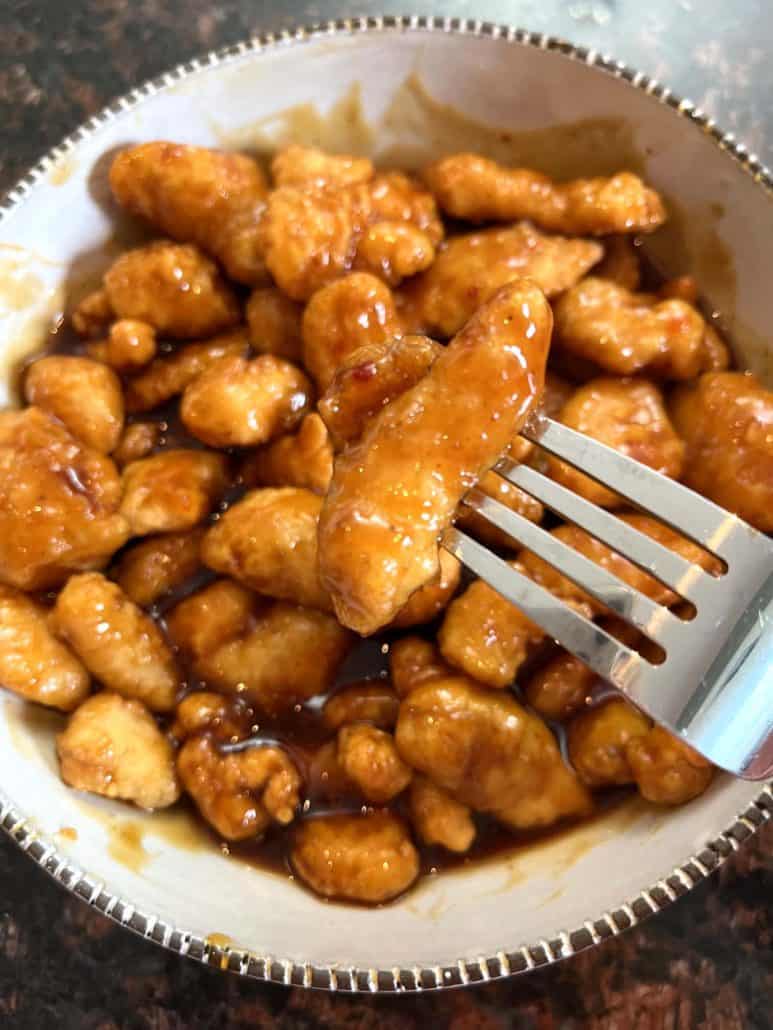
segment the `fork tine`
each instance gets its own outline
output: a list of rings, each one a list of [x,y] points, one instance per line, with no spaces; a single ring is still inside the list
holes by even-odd
[[[574,611],[549,592],[513,568],[470,537],[451,526],[443,535],[441,544],[504,598],[514,604],[565,648],[583,661],[604,679],[623,690],[642,670],[651,667],[640,655],[617,640],[600,627]]]
[[[725,557],[723,543],[727,536],[742,523],[738,518],[680,484],[601,443],[544,416],[536,418],[521,432],[526,438],[617,492],[644,510],[651,512],[688,537],[721,557]]]
[[[547,531],[478,490],[473,488],[464,499],[464,503],[554,567],[620,617],[630,622],[652,639],[668,647],[674,643],[673,632],[681,624],[668,609],[655,602]]]
[[[502,459],[493,470],[540,501],[557,514],[580,527],[652,575],[686,599],[696,601],[696,584],[704,585],[712,578],[700,568],[605,510],[586,500],[574,492],[526,465],[517,464],[510,459]]]

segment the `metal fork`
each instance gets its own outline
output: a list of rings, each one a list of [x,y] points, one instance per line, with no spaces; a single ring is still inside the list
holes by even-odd
[[[661,647],[666,659],[656,666],[456,528],[447,529],[441,543],[466,566],[656,721],[669,729],[718,766],[746,779],[759,780],[773,776],[773,541],[732,514],[668,478],[594,440],[543,416],[534,418],[521,435],[595,479],[717,556],[725,564],[725,573],[714,576],[528,466],[503,459],[494,467],[497,473],[654,576],[695,607],[695,616],[686,622],[542,529],[475,488],[463,503],[543,559]]]

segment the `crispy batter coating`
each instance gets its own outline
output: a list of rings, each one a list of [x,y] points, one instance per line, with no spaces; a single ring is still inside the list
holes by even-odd
[[[370,185],[371,220],[373,224],[402,222],[414,225],[426,235],[432,245],[436,246],[443,238],[444,229],[433,195],[423,187],[419,180],[399,171],[388,171],[375,176]]]
[[[673,299],[658,301],[649,294],[634,293],[605,279],[590,276],[569,289],[555,305],[556,334],[559,345],[571,354],[591,360],[606,371],[619,375],[629,375],[645,370],[655,377],[680,380],[692,378],[701,372],[709,363],[709,352],[706,343],[706,324],[696,309],[682,300]]]
[[[529,704],[538,714],[551,721],[564,722],[583,708],[594,684],[598,681],[597,674],[575,656],[562,650],[531,676],[524,685],[524,695]]]
[[[105,275],[104,286],[112,309],[119,318],[139,320],[149,324],[160,334],[176,338],[193,338],[210,336],[236,325],[240,320],[240,306],[234,292],[221,276],[215,264],[195,247],[163,241],[158,241],[127,251],[119,257]]]
[[[142,808],[151,810],[167,807],[179,799],[180,791],[171,744],[158,728],[154,719],[142,703],[104,691],[87,700],[72,714],[64,731],[58,735],[56,744],[62,778],[70,787],[131,802]]]
[[[288,361],[300,364],[302,355],[301,319],[303,307],[289,298],[280,290],[274,287],[256,288],[250,296],[245,309],[250,344],[253,350],[260,354],[264,353],[273,354]]]
[[[242,696],[260,710],[272,714],[290,710],[296,704],[330,689],[337,671],[352,646],[352,635],[340,626],[328,613],[276,601],[254,615],[244,633],[201,655],[196,664],[197,672],[213,689]]]
[[[302,319],[303,363],[313,377],[321,393],[331,384],[339,366],[360,348],[369,344],[382,344],[401,332],[391,291],[382,281],[366,273],[352,273],[323,287],[315,293],[307,305]]]
[[[641,267],[636,245],[630,237],[624,236],[612,236],[604,240],[604,258],[594,269],[594,275],[603,279],[608,280],[630,291],[638,291],[641,280]]]
[[[180,743],[197,734],[208,733],[219,743],[236,743],[250,735],[252,725],[254,721],[254,712],[238,698],[227,697],[207,691],[197,690],[182,698],[176,708],[174,721],[170,729],[171,736]]]
[[[436,251],[431,239],[425,232],[409,222],[382,221],[372,226],[365,231],[358,244],[355,265],[359,268],[377,275],[391,286],[397,286],[405,279],[427,269],[435,259]]]
[[[172,238],[196,244],[222,264],[230,278],[252,285],[262,282],[267,276],[259,239],[258,227],[264,206],[267,188],[263,174],[255,161],[244,155],[180,144],[158,141],[130,147],[115,158],[110,171],[110,184],[117,201],[133,214],[141,216]]]
[[[352,723],[368,723],[385,730],[392,730],[396,722],[399,706],[399,698],[393,689],[385,682],[377,680],[365,680],[347,685],[337,690],[328,698],[322,709],[322,719],[326,727],[334,731]]]
[[[189,530],[206,517],[227,485],[227,459],[222,454],[201,450],[172,449],[127,465],[122,473],[123,491],[121,513],[128,520],[133,535]]]
[[[189,658],[195,659],[215,651],[220,645],[241,635],[253,624],[253,619],[263,602],[253,593],[235,582],[225,579],[220,579],[193,593],[175,606],[166,616],[167,634],[173,644]]]
[[[211,364],[185,388],[180,407],[181,418],[188,431],[210,446],[224,448],[238,446],[255,446],[293,429],[310,407],[312,388],[308,378],[295,366],[269,353],[250,360],[234,355],[222,357]]]
[[[410,887],[420,873],[419,856],[404,822],[389,811],[377,811],[359,815],[337,814],[304,819],[295,832],[291,853],[291,863],[295,872],[314,892],[322,896],[364,903],[379,904],[392,900]]]
[[[273,821],[284,826],[292,821],[299,803],[301,777],[295,765],[283,749],[275,747],[249,747],[236,753],[222,754],[210,736],[204,733],[187,739],[177,755],[177,769],[184,788],[194,801],[202,815],[222,837],[233,842],[258,837]]]
[[[565,425],[595,439],[667,476],[678,479],[682,473],[685,448],[669,419],[661,391],[655,384],[641,379],[605,377],[590,381],[576,391],[564,405],[556,418]],[[560,460],[550,456],[548,460],[549,475],[560,483],[601,507],[612,508],[622,503],[618,495]]]
[[[666,220],[662,199],[637,176],[628,172],[621,172],[611,177],[579,179],[557,184],[544,174],[525,168],[512,169],[474,153],[459,153],[441,159],[425,168],[424,177],[442,209],[453,217],[474,221],[513,221],[526,218],[550,231],[576,235],[598,235],[654,231]]]
[[[121,494],[121,483],[114,464],[109,458],[76,440],[54,417],[35,406],[20,412],[12,411],[0,413],[0,581],[27,590],[39,590],[59,586],[70,572],[103,567],[129,536],[129,524],[118,511]]]
[[[71,314],[71,322],[78,335],[87,339],[104,336],[115,316],[105,289],[100,288],[89,293],[77,303]]]
[[[394,690],[400,698],[404,697],[414,688],[432,679],[453,674],[451,668],[444,662],[436,645],[431,641],[419,636],[405,636],[391,644],[389,662],[391,679]]]
[[[563,761],[554,737],[544,723],[519,705],[510,695],[481,688],[462,676],[434,680],[410,692],[401,704],[396,733],[397,748],[405,761],[457,799],[475,810],[494,813],[509,825],[525,828],[548,825],[564,817],[587,814],[591,807],[590,796]]]
[[[230,576],[262,594],[325,610],[331,610],[331,600],[321,584],[317,569],[317,525],[323,500],[309,490],[287,487],[253,490],[231,507],[207,533],[202,546],[202,559],[207,566],[220,573]]]
[[[163,435],[162,423],[146,421],[144,422],[136,422],[126,426],[111,456],[114,462],[121,468],[133,462],[149,456],[158,445]]]
[[[155,536],[141,541],[125,551],[113,572],[114,579],[131,600],[143,607],[147,607],[185,582],[196,573],[200,565],[200,548],[204,531],[201,527],[186,532],[172,533]]]
[[[713,767],[700,755],[685,743],[659,726],[653,726],[646,735],[633,737],[627,744],[626,756],[638,788],[644,798],[657,804],[676,805],[685,803],[705,792],[713,777]]]
[[[184,390],[193,380],[219,359],[227,355],[243,356],[247,348],[247,333],[242,327],[204,341],[190,343],[179,347],[170,354],[157,357],[140,373],[129,380],[126,390],[126,408],[131,413],[145,412],[162,405]]]
[[[374,172],[373,164],[369,159],[347,155],[330,154],[316,147],[291,144],[277,152],[271,161],[271,171],[273,180],[276,186],[303,186],[310,187],[345,186],[366,182],[373,178]]]
[[[580,779],[592,789],[631,783],[634,778],[626,753],[626,747],[632,739],[646,735],[651,727],[650,719],[622,698],[613,698],[574,716],[568,724],[567,741],[569,758]]]
[[[544,638],[544,631],[529,619],[517,608],[497,593],[482,580],[476,580],[448,606],[438,634],[438,645],[444,659],[474,679],[490,687],[503,688],[510,684],[532,648]],[[523,571],[518,562],[511,562],[514,568]]]
[[[24,381],[24,394],[27,404],[34,405],[56,416],[74,436],[89,448],[108,454],[116,447],[123,429],[124,415],[123,395],[120,381],[115,373],[105,365],[84,357],[52,355],[36,360],[27,370]]]
[[[53,626],[55,633],[72,648],[92,675],[108,689],[123,696],[141,701],[153,711],[166,712],[173,708],[180,681],[180,674],[171,651],[154,621],[126,596],[119,586],[109,581],[101,573],[84,573],[71,577],[57,599],[53,614]]]
[[[436,785],[424,776],[415,775],[411,781],[409,793],[409,805],[410,819],[416,833],[423,843],[430,845],[439,845],[454,853],[464,853],[469,850],[476,836],[476,827],[469,807],[456,800],[446,791]]]
[[[389,403],[420,381],[442,351],[442,346],[425,336],[408,335],[395,337],[358,348],[339,364],[331,381],[318,403],[318,410],[330,433],[336,449],[341,449],[345,444],[360,438],[368,422]]]
[[[0,585],[0,684],[29,701],[70,712],[77,707],[89,693],[90,679],[87,670],[73,653],[53,635],[48,623],[48,612],[15,588]]]
[[[541,391],[551,326],[550,310],[538,288],[524,280],[506,287],[482,307],[437,359],[426,376],[389,405],[370,423],[360,441],[339,454],[319,525],[319,557],[322,585],[330,592],[340,621],[365,635],[390,622],[412,594],[438,573],[438,535],[451,521],[461,497],[496,460],[520,428],[536,395]]]
[[[734,372],[704,374],[697,383],[680,387],[672,398],[670,410],[675,426],[686,442],[685,482],[717,503],[734,512],[763,532],[773,532],[773,392],[767,389],[751,374]]]
[[[403,288],[398,309],[408,332],[427,332],[431,336],[450,337],[460,330],[466,321],[503,286],[522,277],[530,279],[550,298],[566,290],[578,282],[603,255],[603,247],[594,241],[544,235],[527,222],[509,227],[453,237],[440,249],[433,265]]]
[[[155,329],[148,323],[132,319],[120,319],[111,326],[107,339],[89,344],[86,352],[91,359],[105,363],[120,373],[130,373],[149,364],[156,354],[157,349]]]
[[[241,465],[240,476],[247,487],[266,486],[291,486],[309,489],[320,495],[326,494],[332,478],[333,466],[333,446],[325,423],[317,412],[312,412],[304,417],[296,433],[283,436],[249,455]]]
[[[372,725],[360,723],[353,725],[345,725],[339,731],[337,741],[338,760],[344,773],[357,787],[365,799],[373,804],[386,804],[402,792],[411,781],[412,771],[398,755],[393,736],[389,733]]]
[[[461,565],[455,557],[442,548],[439,552],[439,571],[437,577],[417,590],[398,613],[391,625],[395,628],[408,628],[428,623],[436,618],[446,609],[457,589],[461,578]]]

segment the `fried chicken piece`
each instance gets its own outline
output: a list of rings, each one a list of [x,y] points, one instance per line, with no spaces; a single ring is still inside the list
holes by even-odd
[[[677,430],[686,442],[685,483],[718,504],[734,512],[763,532],[773,532],[773,392],[767,389],[751,374],[736,372],[706,373],[695,383],[680,387],[671,398],[670,411]]]
[[[63,782],[76,789],[132,802],[139,807],[150,810],[168,807],[180,797],[180,788],[175,769],[174,754],[170,744],[143,703],[103,691],[86,700],[69,718],[66,728],[58,735],[56,745]]]
[[[104,335],[107,331],[115,316],[105,289],[101,287],[89,293],[77,303],[71,315],[71,324],[81,338],[91,339]]]
[[[24,396],[27,403],[49,412],[58,418],[75,437],[88,447],[103,453],[109,453],[117,446],[124,425],[124,407],[121,383],[114,371],[105,365],[84,357],[53,355],[39,358],[27,369],[24,381]]]
[[[211,336],[234,326],[240,321],[241,311],[236,295],[220,274],[215,264],[195,247],[161,240],[127,251],[118,258],[104,276],[104,285],[111,308],[119,318],[137,320],[150,324],[157,333],[176,338],[191,338]]]
[[[224,455],[210,451],[182,449],[171,449],[127,465],[122,473],[123,491],[121,512],[130,524],[132,535],[145,535],[150,533],[184,531],[201,522],[210,512],[227,485],[227,460]]]
[[[661,197],[630,172],[620,172],[613,176],[574,180],[558,184],[542,173],[524,168],[511,169],[475,153],[461,153],[442,158],[424,169],[424,177],[442,209],[453,217],[474,221],[512,221],[527,218],[549,231],[577,235],[604,235],[614,233],[652,232],[665,222],[665,211]]]
[[[273,354],[280,358],[297,364],[301,364],[302,352],[301,319],[303,310],[301,305],[295,302],[275,287],[263,287],[252,291],[245,310],[250,344],[253,350],[260,354]]]
[[[112,324],[106,340],[93,342],[87,346],[87,354],[92,360],[101,362],[121,373],[131,373],[149,364],[157,354],[156,330],[148,323],[132,319],[121,319]]]
[[[431,336],[450,337],[459,331],[467,320],[503,286],[524,277],[530,279],[550,298],[574,286],[603,255],[603,247],[595,241],[544,235],[527,222],[509,227],[452,237],[440,249],[432,266],[405,286],[398,298],[398,311],[407,332],[425,332]]]
[[[389,662],[391,679],[394,690],[400,698],[404,698],[411,690],[432,679],[449,676],[454,672],[443,660],[435,644],[425,638],[416,636],[406,636],[391,644]]]
[[[355,784],[364,798],[372,804],[385,804],[401,793],[411,781],[412,771],[403,761],[397,751],[393,737],[390,733],[371,725],[361,723],[353,725],[344,725],[339,731],[337,741],[337,757],[345,776]]]
[[[0,585],[0,684],[29,701],[70,712],[81,703],[89,693],[90,679],[88,672],[76,656],[52,634],[48,621],[48,611],[14,588]]]
[[[470,808],[455,799],[448,793],[423,776],[415,775],[412,780],[409,791],[409,808],[411,823],[422,842],[430,846],[439,845],[450,851],[462,854],[468,851],[474,841],[477,832]]]
[[[583,709],[594,684],[598,682],[598,675],[578,658],[568,652],[562,650],[531,676],[524,685],[524,695],[530,706],[545,719],[557,722],[563,722]]]
[[[447,607],[459,586],[461,575],[461,564],[456,558],[444,549],[439,550],[439,570],[437,578],[421,587],[411,596],[392,622],[392,628],[408,628],[428,623],[438,617]]]
[[[576,390],[557,415],[558,421],[671,478],[678,479],[682,473],[685,447],[668,418],[662,391],[653,383],[640,379],[605,377],[592,380]],[[552,478],[593,503],[606,508],[613,508],[623,503],[618,495],[552,455],[548,460],[548,470]]]
[[[541,292],[529,282],[517,282],[503,289],[481,308],[432,366],[426,377],[387,406],[369,425],[360,441],[339,455],[319,522],[319,567],[323,587],[330,592],[338,619],[364,635],[372,632],[391,621],[415,591],[436,576],[439,565],[437,537],[451,521],[461,497],[497,459],[521,427],[531,403],[541,390],[551,326],[550,310]]]
[[[167,634],[172,643],[187,657],[194,660],[214,652],[222,644],[244,634],[254,623],[255,617],[265,603],[252,592],[238,584],[227,579],[220,579],[196,591],[177,604],[165,617]]]
[[[258,229],[267,194],[265,178],[257,163],[245,155],[162,141],[156,141],[128,148],[115,158],[110,169],[110,184],[117,201],[131,213],[142,217],[175,240],[194,243],[222,264],[230,278],[254,286],[267,278]]]
[[[376,680],[366,680],[358,683],[349,684],[335,691],[324,704],[321,714],[325,726],[336,731],[343,726],[355,723],[368,723],[380,729],[387,730],[393,729],[396,722],[399,706],[399,698],[395,692],[387,683]]]
[[[120,468],[149,456],[159,444],[163,435],[162,423],[146,421],[148,422],[136,422],[126,426],[117,445],[111,455],[112,459]]]
[[[0,413],[0,581],[25,590],[44,590],[60,585],[70,572],[104,567],[115,551],[125,543],[130,533],[128,522],[118,511],[121,497],[121,483],[115,466],[110,459],[75,439],[57,419],[35,406],[24,410]]]
[[[302,821],[294,834],[290,860],[295,873],[316,893],[322,896],[370,904],[382,904],[404,893],[418,877],[420,870],[419,856],[404,822],[389,811],[376,811],[358,815],[339,814],[313,817]]]
[[[683,741],[659,726],[653,726],[646,735],[633,737],[626,746],[626,757],[641,795],[647,800],[658,804],[677,805],[686,803],[704,792],[713,778],[714,770],[710,763]]]
[[[265,486],[290,486],[308,489],[324,497],[329,487],[333,470],[333,446],[326,426],[319,414],[314,411],[304,417],[296,433],[282,436],[266,446],[259,448],[245,459],[240,470],[242,480],[248,487]]]
[[[173,709],[181,678],[173,654],[153,620],[128,598],[117,584],[112,583],[99,573],[84,573],[71,577],[57,599],[52,618],[53,631],[72,648],[92,675],[108,689],[122,696],[142,701],[151,711],[166,712]]]
[[[613,698],[574,716],[568,725],[567,740],[569,759],[581,780],[592,789],[631,783],[635,779],[627,758],[626,747],[632,739],[646,735],[652,724],[647,717],[623,698]]]
[[[367,182],[374,177],[374,168],[370,159],[348,155],[330,154],[316,147],[290,144],[276,153],[271,162],[271,171],[273,180],[276,186],[299,186],[310,187],[345,186]]]
[[[201,566],[200,549],[204,531],[201,527],[189,531],[152,536],[134,545],[123,553],[112,574],[117,583],[132,601],[146,608],[191,578]]]
[[[594,267],[594,275],[598,277],[612,282],[630,291],[638,291],[641,280],[641,267],[635,242],[629,236],[612,236],[603,241],[604,245],[604,257],[600,263]]]

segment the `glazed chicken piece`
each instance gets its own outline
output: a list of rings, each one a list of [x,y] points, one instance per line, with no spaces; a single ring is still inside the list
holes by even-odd
[[[310,372],[320,392],[328,388],[341,364],[361,347],[371,344],[382,344],[400,333],[400,324],[397,317],[393,298],[388,286],[373,276],[365,273],[352,273],[321,288],[312,297],[306,307],[302,318],[303,364]]]
[[[124,552],[112,573],[114,579],[130,599],[142,607],[148,607],[192,577],[200,566],[200,550],[204,531],[200,527],[189,531],[157,535],[141,541]]]
[[[265,605],[255,594],[238,584],[226,579],[220,579],[196,591],[177,604],[166,615],[166,626],[169,639],[186,657],[194,661],[202,656],[211,654],[222,644],[244,634],[253,624],[261,605]]]
[[[250,735],[255,718],[255,712],[239,699],[224,696],[203,690],[197,690],[186,695],[177,705],[174,721],[169,731],[176,742],[181,743],[195,734],[208,733],[219,743],[237,743]]]
[[[603,255],[603,247],[595,241],[544,235],[527,222],[509,227],[452,237],[440,249],[433,266],[406,285],[398,299],[398,310],[406,332],[422,332],[443,338],[451,337],[460,330],[467,320],[502,287],[522,277],[531,279],[550,299],[575,285]]]
[[[748,372],[707,373],[695,383],[679,388],[671,399],[670,410],[675,426],[686,442],[685,479],[686,484],[744,519],[763,532],[773,532],[773,393]]]
[[[591,789],[633,783],[634,776],[627,757],[627,746],[629,742],[648,733],[651,723],[647,717],[622,698],[613,698],[576,715],[568,724],[567,741],[569,758],[580,779]]]
[[[153,533],[182,531],[193,528],[208,515],[227,486],[227,458],[223,455],[212,451],[181,449],[172,449],[127,465],[122,473],[123,493],[121,512],[128,522],[133,536]]]
[[[123,395],[120,381],[115,373],[105,365],[83,357],[53,355],[38,359],[27,369],[24,379],[24,396],[27,403],[49,412],[58,418],[72,434],[86,446],[102,453],[110,453],[117,445],[123,429],[124,417]]]
[[[177,244],[166,241],[156,241],[145,246],[127,251],[118,258],[104,276],[104,286],[111,309],[118,318],[138,320],[149,324],[157,333],[174,338],[193,338],[210,336],[237,325],[241,316],[240,305],[232,289],[222,277],[215,264],[194,246]]]
[[[569,289],[555,305],[555,327],[557,344],[571,355],[590,360],[603,369],[616,375],[629,375],[643,371],[657,378],[682,380],[692,378],[710,365],[711,344],[707,342],[707,326],[699,312],[688,303],[677,299],[658,300],[650,294],[634,293],[605,279],[590,276]]]
[[[368,422],[388,404],[422,379],[442,351],[442,346],[427,337],[409,335],[395,337],[358,348],[339,364],[332,380],[318,403],[319,412],[329,431],[336,449],[342,449],[344,445],[360,438]]]
[[[432,679],[453,675],[453,670],[444,662],[438,649],[433,642],[423,637],[415,636],[405,636],[394,642],[390,647],[389,667],[392,684],[395,691],[400,698],[404,698],[411,690]]]
[[[126,542],[130,532],[128,521],[118,512],[121,496],[121,483],[115,466],[109,458],[80,442],[53,416],[34,406],[24,410],[0,413],[0,581],[24,590],[44,590],[60,585],[69,573],[104,567],[114,552]]]
[[[141,702],[103,691],[84,701],[70,717],[65,730],[58,735],[56,743],[62,779],[71,787],[108,797],[132,802],[141,808],[152,810],[170,806],[180,797],[180,791],[171,744],[158,727],[153,717]]]
[[[294,833],[290,859],[295,872],[313,891],[321,896],[364,903],[379,904],[389,901],[406,891],[418,877],[420,869],[419,856],[404,822],[390,811],[376,811],[358,815],[336,814],[304,819]]]
[[[222,448],[254,446],[265,443],[277,436],[294,428],[310,408],[312,390],[310,380],[297,367],[273,355],[265,354],[250,360],[235,355],[225,356],[213,362],[185,388],[180,406],[181,420],[190,433],[209,446]]]
[[[367,723],[384,730],[393,729],[397,719],[400,700],[394,690],[384,682],[376,680],[366,680],[361,682],[347,685],[337,690],[326,700],[321,713],[323,722],[328,729],[336,731],[343,726],[355,723]]]
[[[682,472],[685,446],[675,431],[668,416],[662,393],[656,385],[645,380],[610,377],[594,379],[578,389],[566,402],[557,416],[557,420],[575,430],[593,438],[665,475],[678,479]],[[547,459],[550,477],[597,505],[610,509],[624,503],[618,495],[567,464],[551,456]]]
[[[330,598],[320,583],[317,567],[317,527],[323,500],[309,490],[287,487],[254,490],[228,509],[206,534],[201,551],[203,562],[215,571],[230,576],[262,594],[329,611],[331,607]]]
[[[641,266],[635,242],[628,236],[612,236],[603,241],[604,247],[604,258],[594,269],[594,276],[610,281],[630,291],[638,291],[641,280]]]
[[[57,636],[70,646],[93,676],[108,689],[122,696],[141,701],[154,712],[167,712],[173,709],[181,677],[172,652],[154,621],[125,595],[121,588],[98,573],[84,573],[71,577],[57,599],[52,618],[52,627]]]
[[[392,628],[408,628],[425,624],[434,620],[445,610],[458,588],[461,578],[461,564],[455,557],[442,548],[439,552],[439,571],[437,577],[418,589],[401,609],[391,624]]]
[[[106,334],[115,316],[104,288],[100,287],[84,296],[75,306],[71,314],[71,323],[77,334],[82,338],[93,339]]]
[[[111,457],[118,467],[122,468],[133,462],[149,456],[160,443],[163,437],[164,424],[157,422],[136,422],[126,426],[116,447],[112,452]]]
[[[374,168],[370,159],[348,155],[330,154],[316,147],[293,144],[280,149],[271,161],[271,170],[272,178],[276,186],[300,186],[321,188],[331,186],[344,186],[367,182],[374,177]]]
[[[132,319],[121,319],[113,323],[105,340],[96,341],[88,345],[86,350],[89,357],[96,361],[102,362],[120,373],[132,373],[145,366],[156,356],[157,349],[156,330],[148,323]]]
[[[240,476],[247,487],[268,486],[288,486],[308,489],[322,496],[326,494],[332,478],[333,466],[333,446],[325,423],[317,412],[312,412],[304,417],[296,433],[285,435],[264,447],[258,449],[246,458],[241,467]]]
[[[411,781],[412,772],[398,754],[393,735],[372,725],[356,724],[343,726],[339,731],[337,741],[337,757],[344,774],[358,789],[361,794],[368,802],[378,805],[386,804],[402,792]]]
[[[713,777],[713,767],[700,755],[686,743],[659,726],[653,726],[647,734],[633,737],[626,746],[626,757],[641,795],[647,800],[658,804],[677,805],[685,803],[705,792]]]
[[[90,678],[86,669],[76,656],[52,634],[48,620],[48,611],[14,588],[0,585],[0,684],[29,701],[66,711],[75,709],[89,694]]]
[[[157,357],[141,372],[130,379],[126,387],[126,408],[131,413],[146,412],[162,405],[184,391],[189,384],[215,362],[225,356],[243,356],[247,348],[247,333],[242,327],[204,341],[186,344],[177,348],[170,354]]]
[[[266,279],[266,269],[258,237],[258,228],[267,193],[267,186],[259,165],[247,156],[193,146],[157,141],[128,148],[115,158],[110,169],[110,184],[117,201],[131,213],[141,216],[174,240],[194,243],[222,264],[230,278],[254,286]]]
[[[550,310],[541,292],[528,281],[510,284],[483,306],[438,358],[425,377],[389,405],[370,423],[360,441],[339,455],[319,522],[319,567],[323,587],[330,592],[338,619],[364,635],[390,622],[412,594],[436,575],[439,567],[437,537],[451,521],[461,497],[497,459],[517,433],[542,386],[551,326]]]
[[[531,707],[544,718],[556,722],[563,722],[582,710],[598,677],[596,673],[575,656],[565,651],[560,651],[527,680],[523,688],[525,698]]]
[[[439,845],[454,853],[466,853],[474,841],[477,832],[470,808],[455,799],[448,793],[423,776],[415,775],[412,780],[409,791],[409,808],[411,823],[422,842],[428,845]]]
[[[666,220],[662,199],[637,176],[628,172],[621,172],[611,177],[578,179],[558,184],[544,174],[525,168],[509,168],[474,153],[459,153],[441,159],[424,169],[424,177],[443,211],[457,218],[478,222],[529,219],[546,230],[574,235],[604,235],[614,233],[637,233],[654,231]]]
[[[248,326],[249,340],[252,349],[259,354],[273,354],[287,361],[300,364],[302,355],[301,319],[303,309],[301,305],[293,301],[275,287],[261,287],[252,292],[246,306],[245,313]]]
[[[397,749],[406,763],[452,795],[457,800],[478,811],[491,813],[508,825],[520,829],[549,825],[563,818],[588,814],[592,806],[590,795],[565,764],[553,735],[541,720],[524,709],[509,694],[482,689],[462,675],[435,679],[411,691],[401,704],[396,731]]]

